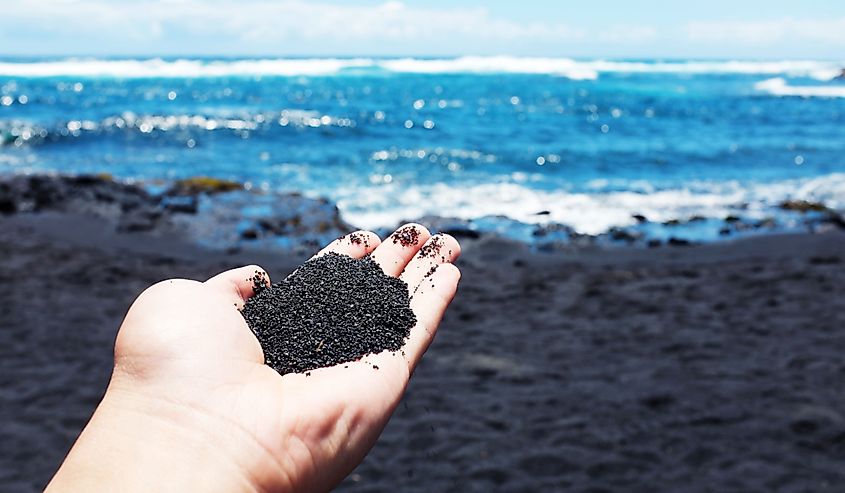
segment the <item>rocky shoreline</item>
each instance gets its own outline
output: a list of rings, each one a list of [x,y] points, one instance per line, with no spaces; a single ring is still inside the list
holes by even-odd
[[[275,242],[288,249],[297,250],[318,246],[349,231],[352,227],[343,221],[336,206],[325,200],[308,198],[296,193],[278,194],[264,194],[247,190],[240,183],[204,177],[173,181],[164,187],[117,181],[108,175],[84,175],[74,176],[37,174],[0,176],[0,214],[6,215],[49,212],[57,212],[90,217],[103,221],[122,233],[145,233],[155,236],[169,236],[221,250],[231,250],[250,245],[265,247]]]
[[[164,183],[137,183],[117,180],[106,174],[69,176],[65,175],[36,174],[32,175],[0,175],[0,214],[7,215],[54,211],[93,217],[112,225],[116,231],[130,233],[144,232],[160,236],[175,236],[216,250],[235,251],[242,249],[277,249],[304,252],[315,248],[355,228],[344,220],[336,205],[326,199],[305,197],[301,194],[258,191],[237,182],[206,177],[197,177]],[[796,200],[782,202],[777,208],[785,214],[788,221],[772,217],[753,219],[731,216],[719,219],[696,216],[687,219],[655,223],[641,214],[633,214],[636,226],[614,229],[599,235],[579,234],[568,226],[554,223],[532,225],[522,224],[504,217],[487,217],[474,220],[433,216],[407,219],[467,241],[499,235],[496,230],[515,224],[523,240],[540,252],[570,251],[596,247],[633,246],[637,247],[684,246],[700,242],[700,230],[712,231],[714,237],[730,239],[768,233],[793,232],[815,233],[845,229],[845,217],[839,212],[819,203]],[[376,232],[386,234],[389,228]]]

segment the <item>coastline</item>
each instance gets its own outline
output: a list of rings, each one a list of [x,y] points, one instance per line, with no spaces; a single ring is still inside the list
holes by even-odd
[[[842,489],[845,485],[841,464],[845,450],[845,398],[837,391],[845,375],[841,356],[845,351],[845,300],[835,290],[845,282],[845,232],[832,227],[819,234],[771,235],[678,248],[586,247],[539,252],[524,244],[490,235],[463,236],[462,279],[459,292],[393,419],[367,459],[343,484],[340,491],[407,490],[461,490],[623,489],[640,491],[773,490]],[[213,250],[196,244],[190,236],[170,235],[167,228],[118,232],[122,215],[93,215],[76,206],[0,217],[0,292],[7,308],[0,313],[2,398],[0,480],[11,492],[42,488],[91,414],[108,380],[115,332],[130,302],[148,285],[171,276],[203,279],[232,266],[257,262],[280,280],[311,252],[253,248]]]
[[[163,238],[176,238],[217,251],[279,251],[305,254],[358,227],[346,220],[338,205],[322,197],[310,197],[298,192],[275,192],[251,189],[250,184],[204,176],[166,181],[139,182],[118,180],[108,174],[43,174],[0,174],[0,215],[22,215],[47,212],[68,213],[82,218],[96,218],[110,224],[116,232],[147,233]],[[486,216],[474,219],[435,216],[407,217],[398,223],[373,230],[383,237],[405,222],[416,222],[464,240],[507,238],[527,245],[539,252],[579,251],[600,248],[630,247],[637,248],[676,247],[736,240],[761,235],[793,233],[820,233],[845,229],[845,214],[823,203],[796,199],[782,201],[777,207],[784,217],[755,218],[730,215],[723,218],[694,215],[682,220],[654,221],[635,211],[631,211],[632,226],[611,228],[600,234],[583,234],[569,225],[552,222],[525,223],[503,216]],[[537,217],[548,215],[549,210],[537,211]]]

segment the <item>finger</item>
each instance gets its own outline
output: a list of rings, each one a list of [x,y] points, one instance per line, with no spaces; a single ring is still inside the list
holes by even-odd
[[[375,233],[368,231],[358,231],[338,238],[328,245],[314,256],[317,257],[330,252],[349,256],[355,258],[362,258],[378,247],[380,243],[380,239]]]
[[[439,264],[434,274],[423,279],[411,301],[411,306],[417,318],[417,323],[411,332],[403,350],[408,361],[409,367],[412,372],[427,349],[433,339],[440,322],[446,309],[454,297],[460,277],[460,270],[452,264]]]
[[[409,223],[399,228],[392,234],[377,248],[373,251],[371,258],[379,265],[386,274],[393,276],[398,276],[424,243],[429,239],[430,233],[425,227],[415,223]]]
[[[461,251],[460,246],[455,238],[447,234],[438,234],[431,237],[421,248],[417,254],[408,264],[400,276],[408,285],[411,294],[412,296],[424,278],[432,275],[440,264],[454,262],[459,256]]]
[[[215,276],[206,281],[205,284],[225,291],[229,293],[234,304],[240,308],[247,299],[254,295],[257,287],[266,286],[270,286],[270,280],[269,276],[264,269],[256,265],[246,266],[226,271]]]

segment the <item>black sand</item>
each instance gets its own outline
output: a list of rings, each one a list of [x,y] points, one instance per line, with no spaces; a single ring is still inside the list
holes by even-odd
[[[417,369],[401,405],[368,458],[341,487],[341,491],[814,491],[845,491],[845,295],[845,234],[766,237],[722,245],[535,255],[498,240],[463,241],[461,289],[432,346]],[[149,284],[167,277],[205,278],[229,267],[255,262],[272,272],[290,272],[305,259],[277,254],[212,255],[190,246],[147,241],[144,236],[116,234],[97,222],[64,216],[0,216],[0,490],[11,492],[41,490],[92,413],[109,378],[115,332],[132,299]]]
[[[409,305],[408,286],[404,281],[384,274],[379,266],[370,258],[354,259],[347,256],[330,253],[306,262],[284,280],[269,287],[256,283],[256,294],[246,302],[242,314],[261,344],[267,364],[282,374],[303,372],[357,360],[366,355],[386,351],[399,351],[417,320]]]

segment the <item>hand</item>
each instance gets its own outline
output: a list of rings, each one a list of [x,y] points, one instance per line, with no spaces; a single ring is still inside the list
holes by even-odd
[[[461,273],[452,263],[460,253],[459,244],[449,235],[430,236],[423,226],[415,225],[420,234],[416,244],[405,246],[388,238],[382,244],[374,233],[360,232],[362,243],[352,242],[348,236],[335,241],[319,253],[334,252],[360,258],[369,253],[387,274],[403,278],[413,293],[411,305],[418,321],[401,352],[375,354],[358,361],[310,371],[310,375],[288,374],[282,376],[264,364],[263,350],[238,311],[252,294],[253,276],[264,271],[255,265],[227,271],[204,282],[174,279],[151,286],[134,302],[117,335],[114,372],[102,403],[47,489],[191,491],[321,491],[331,489],[359,464],[376,440],[400,400],[410,376],[431,341],[446,307],[453,298]],[[443,242],[439,254],[425,257],[416,254],[425,242]],[[434,265],[440,265],[432,275],[424,278]]]

